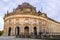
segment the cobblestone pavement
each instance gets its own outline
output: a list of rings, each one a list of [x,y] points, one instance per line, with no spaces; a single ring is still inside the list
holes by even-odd
[[[10,36],[4,37],[6,36],[2,36],[1,35],[0,40],[42,40],[40,39],[34,39],[22,38],[16,38],[12,36],[8,37]]]

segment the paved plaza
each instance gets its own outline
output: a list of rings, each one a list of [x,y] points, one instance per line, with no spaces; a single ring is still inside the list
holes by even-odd
[[[0,40],[42,40],[40,39],[34,39],[22,38],[16,38],[12,36],[8,37],[10,36],[5,37],[4,35],[4,37],[2,36],[1,35]]]

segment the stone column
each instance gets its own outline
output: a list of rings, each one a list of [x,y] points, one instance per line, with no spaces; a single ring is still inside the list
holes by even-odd
[[[4,28],[4,31],[3,36],[7,36],[7,28]]]
[[[9,26],[6,30],[6,34],[8,37]]]
[[[39,35],[39,27],[37,25],[37,35]]]
[[[21,26],[19,26],[19,36],[21,32],[20,33],[21,30]]]
[[[31,33],[32,31],[34,34],[34,30],[32,25],[31,29]]]
[[[29,27],[29,36],[31,33],[31,26],[27,26]]]
[[[33,26],[30,26],[29,29],[30,29],[29,33],[31,36],[31,33],[34,33]]]
[[[20,29],[20,34],[24,34],[24,26],[21,26]]]
[[[34,35],[34,31],[33,26],[30,26],[30,35],[32,39]]]
[[[12,31],[11,29],[12,33],[12,36],[16,35],[15,34],[15,27],[12,27]]]

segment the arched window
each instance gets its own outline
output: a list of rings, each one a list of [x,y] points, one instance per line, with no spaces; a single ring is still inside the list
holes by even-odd
[[[34,23],[37,23],[37,20],[34,20]]]
[[[9,24],[12,24],[12,20],[9,20]]]
[[[16,23],[19,23],[19,19],[16,19]]]
[[[25,23],[28,23],[30,21],[27,19],[25,19]]]

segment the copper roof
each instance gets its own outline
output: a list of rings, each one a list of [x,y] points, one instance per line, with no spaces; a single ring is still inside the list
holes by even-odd
[[[16,10],[22,8],[27,8],[25,7],[35,9],[35,7],[34,7],[28,3],[24,3],[20,5],[18,5],[18,8],[17,6]]]

